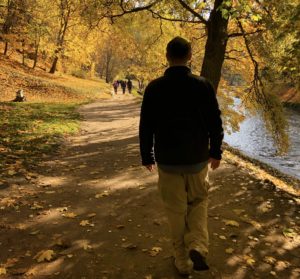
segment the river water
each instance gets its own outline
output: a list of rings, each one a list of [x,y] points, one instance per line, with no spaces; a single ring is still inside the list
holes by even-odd
[[[289,175],[300,179],[300,112],[286,107],[285,112],[289,125],[290,148],[286,155],[280,156],[276,156],[276,152],[272,138],[270,137],[265,128],[262,119],[258,116],[247,116],[245,120],[241,123],[239,132],[236,132],[231,134],[225,133],[224,141],[231,146],[238,149],[249,156],[265,163]]]

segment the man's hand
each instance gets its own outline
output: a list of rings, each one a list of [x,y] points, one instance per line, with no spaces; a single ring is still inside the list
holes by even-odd
[[[151,172],[154,170],[154,166],[156,165],[153,164],[148,165],[144,166]]]
[[[209,158],[209,163],[212,169],[213,170],[217,169],[220,165],[221,160],[218,160],[213,158]]]

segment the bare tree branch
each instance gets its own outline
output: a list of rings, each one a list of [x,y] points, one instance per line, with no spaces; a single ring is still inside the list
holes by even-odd
[[[203,16],[190,7],[187,3],[184,2],[184,0],[178,0],[178,1],[181,5],[184,8],[192,14],[197,18],[199,19],[201,23],[206,24],[207,24],[207,20],[205,20]]]
[[[245,46],[254,67],[254,70],[252,83],[249,89],[249,93],[248,95],[254,103],[259,104],[263,110],[264,117],[267,122],[272,134],[274,140],[278,147],[279,152],[285,152],[288,147],[288,143],[283,140],[286,138],[288,142],[288,137],[286,133],[286,129],[287,123],[283,113],[282,106],[280,110],[275,110],[274,106],[274,102],[268,97],[264,89],[264,85],[260,76],[259,71],[259,65],[254,56],[251,50],[250,45],[249,39],[247,38],[246,33],[242,24],[238,19],[237,23],[243,35]]]
[[[262,29],[258,29],[252,32],[243,33],[241,32],[237,32],[229,34],[228,33],[228,38],[240,37],[247,36],[260,33],[266,31]]]
[[[154,6],[158,3],[162,1],[160,0],[156,0],[149,4],[145,6],[137,7],[133,8],[129,10],[126,10],[125,6],[124,8],[124,0],[121,0],[120,5],[122,12],[117,14],[114,14],[110,15],[111,20],[113,21],[114,18],[124,16],[122,15],[133,13],[142,11],[151,9]]]
[[[151,9],[148,10],[152,13],[153,18],[158,19],[166,20],[167,21],[178,22],[195,23],[202,23],[202,21],[198,20],[186,20],[174,18],[169,18],[161,15],[157,12],[156,12]]]

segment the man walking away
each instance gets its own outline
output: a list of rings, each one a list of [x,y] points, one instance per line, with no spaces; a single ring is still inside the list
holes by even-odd
[[[207,211],[208,203],[208,163],[213,170],[219,167],[222,153],[221,148],[223,137],[223,131],[219,108],[215,92],[211,84],[204,78],[192,74],[190,69],[186,66],[191,57],[191,43],[180,37],[176,37],[168,43],[166,56],[170,66],[165,72],[163,76],[151,82],[146,88],[141,109],[140,128],[139,134],[140,138],[140,149],[143,165],[150,171],[154,170],[155,160],[157,164],[159,177],[158,185],[165,208],[171,231],[174,251],[175,265],[181,275],[189,275],[193,269],[197,271],[209,269],[206,260],[208,249]]]
[[[129,94],[131,94],[132,88],[132,82],[129,78],[127,82],[127,87]]]

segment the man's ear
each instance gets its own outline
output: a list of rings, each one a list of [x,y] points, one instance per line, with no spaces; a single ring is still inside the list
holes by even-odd
[[[169,54],[167,52],[166,54],[166,58],[169,63],[170,61]]]

